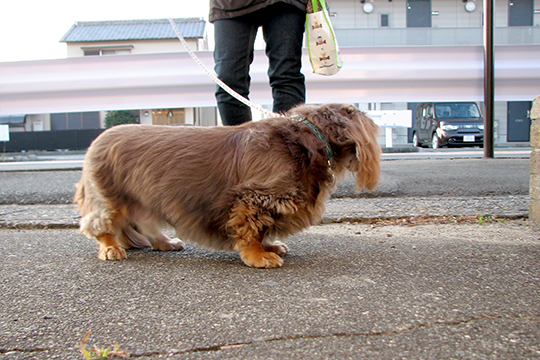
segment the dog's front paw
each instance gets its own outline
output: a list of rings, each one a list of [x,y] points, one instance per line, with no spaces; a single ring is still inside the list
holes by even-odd
[[[248,248],[240,253],[241,258],[245,264],[252,267],[261,268],[274,268],[283,266],[283,261],[281,257],[277,254],[273,252],[267,252],[262,249],[252,248]]]
[[[116,246],[101,246],[99,251],[98,258],[102,260],[118,260],[127,259],[127,255],[124,249],[120,247]]]
[[[263,244],[263,246],[264,250],[268,252],[272,252],[280,256],[283,256],[287,254],[289,249],[287,245],[279,241],[274,241],[273,243],[265,244]]]

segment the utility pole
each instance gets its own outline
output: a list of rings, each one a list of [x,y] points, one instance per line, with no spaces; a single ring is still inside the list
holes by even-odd
[[[494,156],[493,144],[494,140],[494,79],[494,65],[493,32],[493,0],[483,0],[484,16],[484,26],[483,30],[484,34],[484,114],[484,158],[492,159]]]

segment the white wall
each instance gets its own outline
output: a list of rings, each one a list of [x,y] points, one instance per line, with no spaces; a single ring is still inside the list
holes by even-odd
[[[34,123],[39,122],[43,123],[43,131],[47,131],[51,130],[50,115],[51,114],[35,114],[33,115],[27,115],[25,121],[25,131],[34,131]]]
[[[330,8],[330,13],[337,15],[331,18],[332,23],[335,28],[342,29],[356,29],[379,28],[380,13],[386,13],[390,14],[390,28],[406,28],[406,10],[407,0],[379,1],[372,1],[374,8],[373,13],[367,14],[362,10],[363,4],[358,0],[332,0],[329,2]],[[432,27],[437,28],[457,28],[482,27],[483,0],[473,0],[476,5],[476,9],[472,12],[465,11],[465,4],[460,0],[431,0],[432,12],[436,11],[440,14],[432,16]],[[508,27],[508,0],[495,0],[494,9],[494,27]],[[540,26],[540,14],[535,14],[533,20],[534,26]],[[536,0],[533,8],[540,11],[540,1]]]
[[[333,15],[331,19],[332,23],[335,28],[377,28],[381,25],[379,23],[380,13],[386,13],[390,14],[389,22],[391,28],[401,28],[406,26],[405,15],[406,4],[405,0],[395,0],[391,2],[385,1],[373,2],[374,8],[373,13],[367,14],[363,11],[361,1],[333,0],[330,3],[330,13]]]
[[[195,108],[186,108],[184,109],[185,113],[184,114],[185,124],[189,124],[191,125],[195,124]]]
[[[476,9],[472,12],[465,11],[465,3],[459,0],[454,1],[432,1],[432,12],[438,12],[438,15],[432,15],[432,27],[436,28],[439,27],[443,28],[454,27],[482,27],[482,0],[475,1]]]
[[[390,14],[389,21],[390,28],[406,28],[406,18],[407,0],[381,1],[373,1],[374,11],[368,15],[362,10],[363,5],[360,1],[340,0],[332,0],[330,3],[330,12],[336,15],[330,19],[334,27],[343,29],[350,28],[362,29],[369,28],[376,28],[380,27],[380,14]],[[460,0],[431,0],[432,12],[438,12],[438,15],[432,15],[432,27],[440,27],[444,28],[449,27],[482,27],[482,10],[483,4],[482,0],[475,0],[476,9],[470,13],[465,10],[465,4]],[[507,26],[507,4],[506,0],[497,0],[496,8],[497,22],[496,26]]]
[[[139,119],[141,124],[152,125],[153,121],[152,114],[152,109],[144,109],[139,111]]]

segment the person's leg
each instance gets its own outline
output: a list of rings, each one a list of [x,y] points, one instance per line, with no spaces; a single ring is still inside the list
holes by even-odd
[[[305,13],[291,5],[282,3],[270,6],[263,11],[261,20],[263,24],[263,33],[266,43],[266,53],[269,59],[269,68],[268,73],[274,102],[273,107],[273,112],[284,112],[297,105],[305,102],[305,79],[301,71],[302,44],[305,25]]]
[[[252,23],[248,17],[241,17],[237,18],[214,21],[215,37],[215,49],[214,53],[215,69],[217,76],[225,83],[241,95],[247,98],[249,94],[250,81],[249,68],[253,60],[253,48],[258,26]],[[224,90],[218,86],[215,94],[220,114],[224,125],[237,125],[251,120],[251,111],[249,107],[243,104],[231,96]]]

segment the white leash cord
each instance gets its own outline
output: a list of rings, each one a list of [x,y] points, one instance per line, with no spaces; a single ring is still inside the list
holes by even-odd
[[[213,81],[228,93],[236,99],[246,105],[259,111],[265,115],[269,117],[278,117],[282,115],[268,111],[260,106],[253,103],[232,89],[222,81],[215,75],[209,71],[207,67],[206,67],[189,47],[187,43],[179,31],[174,22],[170,17],[168,19],[176,34],[178,38],[181,42],[189,54],[193,59],[207,74]]]

